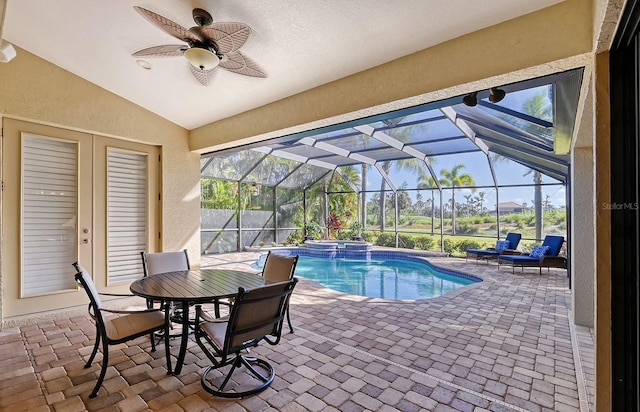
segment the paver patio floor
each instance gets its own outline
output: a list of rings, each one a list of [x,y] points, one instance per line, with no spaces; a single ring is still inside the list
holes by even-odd
[[[291,316],[296,333],[290,335],[286,327],[279,346],[261,345],[253,351],[276,366],[276,377],[271,387],[258,395],[236,402],[212,397],[200,386],[200,376],[208,361],[194,342],[190,343],[185,365],[180,376],[167,376],[162,344],[153,354],[147,337],[113,347],[107,377],[97,398],[88,400],[88,394],[95,382],[99,364],[84,370],[83,365],[91,351],[96,330],[88,316],[73,316],[0,331],[0,409],[10,411],[80,411],[85,410],[152,411],[257,411],[270,410],[293,411],[573,411],[590,409],[593,390],[591,373],[593,353],[588,341],[591,335],[570,325],[570,292],[565,271],[553,269],[540,275],[532,268],[512,275],[510,267],[498,271],[495,265],[465,263],[464,259],[436,258],[430,262],[445,268],[482,276],[484,281],[437,298],[418,301],[392,301],[341,294],[304,279],[297,285],[291,305]],[[256,271],[247,264],[255,261],[259,253],[236,253],[203,258],[203,266],[222,266]],[[172,352],[177,355],[178,341],[172,341]]]

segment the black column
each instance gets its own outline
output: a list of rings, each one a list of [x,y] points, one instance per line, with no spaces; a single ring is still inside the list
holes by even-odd
[[[612,322],[612,411],[640,411],[639,395],[639,358],[638,289],[640,251],[639,246],[638,192],[640,111],[639,96],[640,54],[639,45],[640,6],[636,0],[627,3],[610,56],[611,134],[611,204],[597,206],[608,207],[611,213],[611,224],[612,294],[611,298]]]

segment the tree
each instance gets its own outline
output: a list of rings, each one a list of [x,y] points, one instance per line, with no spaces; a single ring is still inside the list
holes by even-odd
[[[422,124],[415,124],[417,125],[401,126],[397,128],[390,128],[387,133],[393,138],[403,143],[410,142],[413,135],[427,132],[427,126]],[[401,159],[394,162],[390,161],[384,161],[381,166],[382,170],[388,175],[393,165],[399,170],[416,173],[421,173],[422,169],[419,165],[420,160],[416,158],[410,158],[408,159]],[[380,187],[381,195],[379,200],[380,204],[380,230],[384,233],[386,222],[386,198],[385,194],[386,188],[386,183],[384,179],[381,179],[381,185]]]
[[[470,216],[472,211],[472,201],[473,195],[471,194],[467,195],[464,196],[464,197],[466,201],[466,212],[467,216]]]
[[[548,98],[548,92],[544,90],[525,100],[522,105],[521,110],[528,115],[544,120],[552,121],[552,106]],[[523,175],[525,176],[532,175],[534,184],[534,197],[533,202],[535,217],[535,233],[536,239],[542,239],[543,227],[543,211],[542,188],[542,173],[536,169],[531,169]],[[537,133],[534,126],[528,122],[521,122],[521,128],[535,135]],[[506,161],[507,159],[497,154],[491,158],[494,162],[502,161]]]
[[[452,234],[456,234],[456,214],[455,191],[455,187],[474,186],[475,182],[472,176],[468,174],[461,174],[460,171],[466,167],[461,164],[457,164],[450,171],[446,169],[441,169],[441,174],[443,177],[439,179],[440,184],[444,186],[448,186],[452,188],[452,196],[451,201],[452,205],[452,209],[451,213],[452,217]],[[471,190],[475,193],[475,187]]]
[[[522,108],[523,112],[531,116],[546,120],[552,120],[552,107],[547,96],[547,91],[542,91],[524,101]],[[534,192],[535,225],[536,239],[542,239],[543,226],[542,187],[542,173],[537,170],[530,169],[525,175],[533,174],[533,180],[535,185]],[[527,123],[523,125],[523,130],[531,129],[531,124]]]
[[[431,235],[435,234],[434,233],[435,209],[434,190],[437,186],[435,180],[431,175],[427,175],[423,170],[421,170],[418,178],[417,185],[417,189],[425,189],[430,188],[431,195],[431,199],[428,199],[427,202],[430,206],[431,224]]]
[[[481,191],[479,192],[478,193],[477,200],[479,204],[479,213],[482,214],[484,213],[484,203],[486,200],[486,192],[482,191]]]

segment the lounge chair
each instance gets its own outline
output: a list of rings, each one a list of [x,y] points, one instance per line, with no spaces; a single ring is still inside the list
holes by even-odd
[[[476,264],[481,259],[489,260],[497,258],[499,255],[507,253],[513,253],[517,247],[521,239],[521,234],[517,233],[508,233],[504,241],[497,241],[495,248],[481,249],[468,249],[466,252],[466,256],[467,262],[470,257],[476,258]]]
[[[564,242],[564,236],[557,236],[547,235],[544,240],[542,246],[535,246],[529,255],[502,255],[498,256],[498,267],[501,264],[512,264],[512,273],[515,273],[515,266],[520,266],[523,271],[525,266],[530,267],[539,267],[540,275],[543,267],[550,268],[567,268],[567,259],[558,255]]]

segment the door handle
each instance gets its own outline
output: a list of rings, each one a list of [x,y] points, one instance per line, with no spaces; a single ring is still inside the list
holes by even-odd
[[[91,239],[85,238],[86,239],[82,239],[82,243],[87,244],[91,244]]]

